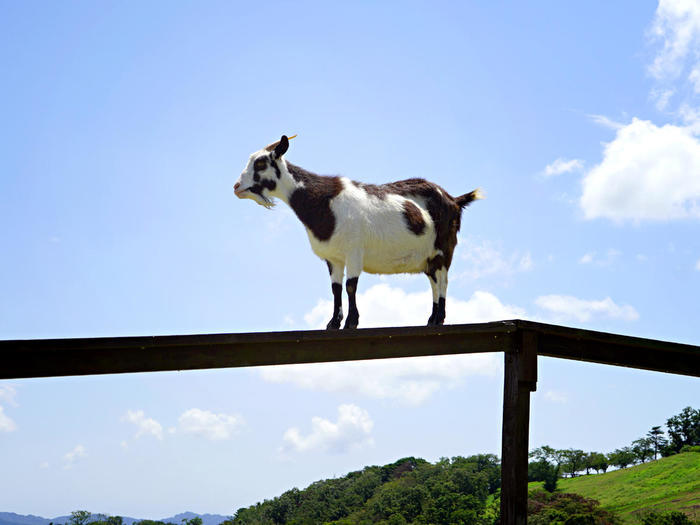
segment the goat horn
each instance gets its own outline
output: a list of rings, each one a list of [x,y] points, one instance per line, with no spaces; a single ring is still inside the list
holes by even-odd
[[[280,142],[281,141],[277,141],[275,142],[270,144],[264,148],[265,150],[269,152],[273,151]],[[288,140],[290,140],[296,137],[298,135],[296,134],[288,138]]]

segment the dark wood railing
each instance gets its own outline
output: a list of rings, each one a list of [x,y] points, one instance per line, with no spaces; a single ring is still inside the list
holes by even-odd
[[[332,331],[306,331],[201,335],[0,341],[0,379],[163,371],[344,361],[489,352],[504,352],[505,363],[502,438],[502,458],[501,524],[526,524],[527,498],[527,478],[530,392],[535,391],[537,380],[537,356],[546,356],[700,377],[700,346],[673,343],[519,320],[511,320],[479,324],[453,325],[438,327],[405,327]]]

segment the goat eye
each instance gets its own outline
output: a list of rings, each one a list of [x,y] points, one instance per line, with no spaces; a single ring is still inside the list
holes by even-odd
[[[253,176],[253,180],[256,182],[259,182],[260,178],[259,174],[255,173]]]
[[[264,159],[260,159],[254,162],[254,169],[257,170],[264,170],[266,166],[266,162]]]

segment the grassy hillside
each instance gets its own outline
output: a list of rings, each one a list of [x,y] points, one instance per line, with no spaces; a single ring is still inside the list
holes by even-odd
[[[600,501],[602,508],[615,512],[628,523],[635,522],[634,517],[638,513],[651,510],[662,511],[679,510],[684,512],[693,520],[700,520],[700,452],[687,452],[639,465],[606,473],[559,480],[557,491],[574,493]],[[531,488],[542,483],[530,483]]]

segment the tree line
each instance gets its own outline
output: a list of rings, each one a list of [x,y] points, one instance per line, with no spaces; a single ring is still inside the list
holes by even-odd
[[[124,520],[122,516],[114,516],[103,514],[94,514],[89,511],[83,510],[71,511],[71,515],[65,525],[124,525]],[[169,522],[165,522],[153,520],[145,520],[135,521],[132,525],[203,525],[203,520],[199,517],[194,517],[190,519],[182,519],[180,524]],[[63,525],[59,523],[55,524],[52,522],[48,525]]]
[[[533,450],[530,454],[531,461],[528,470],[529,481],[544,481],[546,490],[553,491],[556,486],[556,480],[563,475],[573,477],[582,473],[589,474],[593,470],[605,473],[610,467],[625,468],[631,465],[638,464],[675,454],[690,448],[700,446],[700,410],[689,407],[685,408],[678,414],[666,420],[666,432],[660,426],[654,426],[643,436],[635,440],[631,444],[608,453],[588,452],[578,449],[555,449],[546,445]]]

